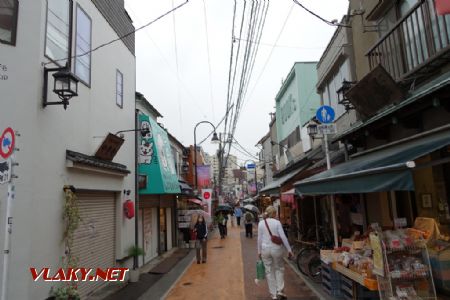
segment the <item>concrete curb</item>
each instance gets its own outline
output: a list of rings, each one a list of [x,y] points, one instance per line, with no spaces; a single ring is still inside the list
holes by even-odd
[[[180,278],[192,264],[194,258],[194,253],[190,252],[187,256],[180,261],[178,263],[171,271],[167,273],[153,285],[142,294],[137,300],[160,299],[164,299],[172,289],[175,281],[176,283]]]
[[[192,265],[196,259],[195,255],[194,257],[192,257],[191,261],[179,275],[175,281],[172,284],[169,289],[165,292],[163,296],[161,296],[160,300],[162,300],[166,299],[168,295],[172,290],[178,283],[184,275]]]
[[[322,300],[332,300],[333,298],[328,295],[316,284],[310,281],[310,279],[305,276],[300,272],[298,271],[296,267],[292,261],[286,258],[284,258],[285,261],[290,267],[305,283],[312,292],[318,297]]]

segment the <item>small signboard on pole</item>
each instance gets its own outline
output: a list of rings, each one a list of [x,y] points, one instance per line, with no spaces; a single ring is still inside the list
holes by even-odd
[[[336,126],[333,122],[333,124],[320,124],[317,126],[318,130],[318,133],[321,134],[325,135],[326,134],[336,134],[337,132]]]
[[[11,161],[9,158],[8,160],[0,162],[0,184],[2,184],[9,183],[11,179],[11,174],[12,170],[11,165]]]

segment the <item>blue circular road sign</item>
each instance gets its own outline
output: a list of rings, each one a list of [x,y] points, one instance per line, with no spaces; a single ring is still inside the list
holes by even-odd
[[[335,113],[332,107],[325,105],[320,107],[319,108],[316,113],[316,117],[320,123],[326,124],[331,123],[333,122],[335,117]]]

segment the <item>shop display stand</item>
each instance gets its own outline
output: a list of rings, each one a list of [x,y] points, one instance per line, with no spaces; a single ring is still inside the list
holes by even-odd
[[[377,274],[378,286],[380,299],[394,300],[413,299],[436,299],[436,292],[433,280],[429,254],[424,240],[417,240],[413,247],[406,247],[402,249],[390,249],[385,243],[382,238],[382,233],[379,233],[381,240],[383,254],[384,274]],[[413,260],[420,261],[424,268],[416,268],[412,267],[408,270],[404,270],[399,271],[394,264],[408,260]]]

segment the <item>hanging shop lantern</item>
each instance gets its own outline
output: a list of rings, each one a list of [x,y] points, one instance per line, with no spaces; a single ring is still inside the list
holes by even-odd
[[[124,216],[125,214],[126,218],[131,219],[135,216],[135,211],[134,202],[130,200],[126,200],[128,201],[125,201],[123,206],[124,212]]]

